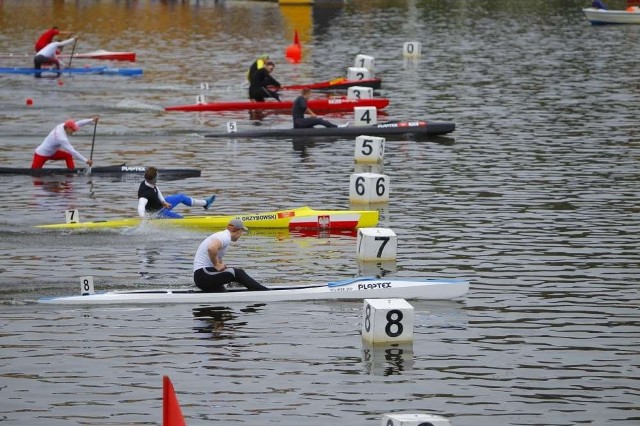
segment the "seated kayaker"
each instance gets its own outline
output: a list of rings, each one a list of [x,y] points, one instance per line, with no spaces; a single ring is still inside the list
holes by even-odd
[[[267,61],[264,67],[258,70],[252,75],[249,90],[249,98],[253,101],[260,102],[264,102],[266,97],[272,97],[279,101],[280,101],[280,95],[274,90],[272,90],[268,87],[275,87],[277,91],[282,85],[274,78],[271,75],[275,66],[273,62]]]
[[[65,160],[67,169],[74,169],[75,167],[73,156],[92,167],[93,161],[84,157],[73,147],[69,141],[68,136],[79,130],[79,128],[90,123],[97,123],[100,117],[96,116],[92,118],[76,121],[70,119],[61,124],[57,125],[47,136],[44,140],[36,149],[34,153],[32,162],[31,169],[41,169],[47,161],[54,160]]]
[[[592,7],[597,9],[601,9],[606,10],[607,8],[601,0],[594,0],[592,3]]]
[[[318,117],[308,106],[307,102],[311,94],[311,90],[307,88],[301,90],[301,95],[296,98],[292,106],[293,128],[310,128],[319,125],[327,127],[337,127],[337,125]],[[305,113],[311,116],[309,117],[305,117]]]
[[[138,191],[138,214],[142,219],[150,215],[156,218],[183,218],[183,216],[171,210],[181,203],[188,206],[201,206],[207,211],[215,199],[215,194],[205,200],[189,197],[181,193],[165,197],[157,186],[158,170],[154,167],[150,167],[145,170],[144,180],[140,185]]]
[[[225,284],[233,282],[237,282],[250,290],[257,291],[270,290],[258,282],[248,275],[243,269],[236,267],[228,267],[223,261],[223,257],[231,243],[238,241],[244,232],[248,231],[241,219],[233,219],[228,224],[225,230],[214,233],[201,242],[197,250],[194,258],[193,267],[194,272],[193,276],[195,285],[205,292],[223,292],[227,291]]]
[[[59,59],[57,55],[57,50],[64,46],[75,42],[77,38],[71,38],[60,42],[52,42],[48,44],[43,48],[37,52],[34,58],[34,67],[36,70],[40,70],[43,64],[52,63],[54,64],[57,70],[64,67],[64,65]],[[36,71],[35,76],[37,78],[41,77],[41,73],[37,72]]]

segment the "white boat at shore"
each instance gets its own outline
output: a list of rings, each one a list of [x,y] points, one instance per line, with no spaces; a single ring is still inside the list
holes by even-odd
[[[232,289],[226,292],[216,293],[206,293],[193,288],[173,289],[157,289],[99,292],[82,295],[40,298],[38,303],[68,305],[146,304],[176,304],[180,303],[201,304],[241,302],[269,302],[292,301],[382,298],[393,298],[439,300],[454,299],[467,293],[470,285],[466,280],[454,279],[422,278],[369,278],[351,279],[314,285],[269,287],[271,291],[249,291],[242,289]]]
[[[640,10],[636,11],[622,10],[614,10],[591,8],[587,8],[582,10],[588,20],[594,25],[619,24],[640,24]]]

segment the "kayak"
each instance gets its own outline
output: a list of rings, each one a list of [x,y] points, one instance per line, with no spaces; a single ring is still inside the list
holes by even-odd
[[[347,89],[354,86],[369,87],[375,89],[379,89],[381,86],[381,78],[373,78],[358,80],[349,80],[343,76],[332,80],[305,84],[280,86],[280,90],[299,90],[307,88],[313,90],[330,90]]]
[[[277,228],[300,229],[307,228],[336,230],[341,229],[352,229],[364,227],[373,227],[377,225],[380,213],[376,210],[314,210],[306,206],[294,209],[259,213],[240,214],[219,216],[189,216],[179,219],[152,219],[147,222],[155,226],[168,227],[183,227],[203,229],[214,231],[224,229],[231,219],[241,218],[249,229],[264,228]],[[64,223],[41,225],[35,227],[50,229],[105,229],[134,227],[140,225],[142,220],[137,217],[123,219],[103,221],[72,223]]]
[[[275,101],[255,102],[246,101],[228,102],[220,102],[185,105],[171,106],[165,107],[165,111],[203,112],[204,111],[226,111],[249,110],[272,110],[285,111],[290,114],[293,104],[292,100],[279,102]],[[345,96],[325,99],[314,99],[308,100],[308,107],[315,112],[321,112],[352,111],[354,107],[364,107],[371,106],[379,109],[383,109],[389,104],[389,100],[385,98],[361,99],[347,99]]]
[[[23,175],[40,176],[63,175],[77,175],[88,174],[86,168],[77,168],[73,169],[61,168],[44,168],[40,169],[22,168],[0,167],[0,175]],[[90,173],[92,175],[143,175],[146,169],[144,166],[128,166],[125,164],[108,166],[92,167]],[[185,168],[183,169],[159,169],[158,172],[162,174],[163,178],[170,175],[173,179],[180,178],[201,177],[201,170]]]
[[[611,10],[592,8],[587,8],[582,10],[588,20],[594,25],[619,24],[640,24],[640,11],[616,10]]]
[[[48,68],[42,68],[40,71],[34,68],[12,67],[0,67],[0,74],[33,74],[40,73],[45,76],[52,74],[81,74],[104,75],[133,76],[143,75],[143,70],[139,68],[125,68],[103,67],[66,68],[59,70]]]
[[[73,305],[138,304],[174,304],[183,303],[200,304],[240,302],[252,303],[318,300],[360,300],[370,298],[392,298],[438,300],[448,300],[462,296],[469,291],[469,282],[457,279],[417,278],[383,278],[364,277],[313,285],[287,286],[272,286],[269,291],[250,291],[241,289],[218,293],[207,293],[194,289],[156,289],[100,292],[82,295],[40,298],[37,302],[48,304]]]
[[[73,54],[73,58],[84,59],[107,60],[121,61],[136,62],[136,52],[124,52],[99,50],[89,52]],[[0,54],[0,58],[4,59],[17,58],[33,58],[35,54],[16,54],[11,53],[7,54]],[[66,60],[72,56],[68,54],[60,54],[59,57]]]
[[[449,122],[405,121],[395,121],[366,126],[355,126],[328,128],[320,127],[308,128],[256,129],[232,132],[222,132],[205,134],[204,136],[210,138],[247,138],[270,137],[294,137],[298,136],[307,137],[319,137],[332,136],[353,137],[361,135],[376,136],[408,135],[410,134],[432,136],[441,135],[455,131],[455,123]]]

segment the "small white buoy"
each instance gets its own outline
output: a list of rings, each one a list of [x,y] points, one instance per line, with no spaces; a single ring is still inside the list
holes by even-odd
[[[367,173],[362,173],[358,174],[352,174],[350,178],[350,202],[357,203],[381,203],[389,201],[389,177],[383,174]]]
[[[412,41],[414,42],[405,42],[403,45],[403,56],[406,57],[416,57],[421,56],[421,43],[416,41]]]
[[[348,88],[347,99],[373,99],[373,87],[356,86],[352,86]]]
[[[370,70],[366,68],[362,67],[348,67],[347,74],[347,78],[349,81],[369,79],[372,78],[372,74]]]
[[[357,259],[366,261],[397,260],[397,234],[392,230],[388,228],[359,228],[357,236],[356,245]]]
[[[373,73],[375,70],[375,57],[363,54],[358,54],[355,59],[354,66],[354,67],[365,68],[369,70]]]
[[[202,82],[200,85],[200,89],[204,91],[205,90],[209,90],[209,84],[206,82]]]
[[[368,106],[364,107],[354,107],[354,126],[364,126],[373,125],[377,124],[377,108],[374,106]]]
[[[237,131],[237,124],[234,120],[234,122],[227,122],[226,124],[227,132],[230,133],[236,133]]]
[[[381,426],[451,426],[451,422],[444,417],[437,415],[417,413],[387,413],[382,418]]]
[[[383,342],[405,342],[413,340],[414,317],[414,310],[413,306],[403,299],[365,299],[363,307],[362,334],[363,340],[374,343]]]
[[[65,220],[67,224],[75,223],[79,223],[79,210],[77,209],[70,209],[65,211]]]
[[[385,138],[365,135],[356,136],[355,144],[354,157],[356,163],[377,163],[382,161],[384,156],[385,142]]]
[[[206,97],[204,94],[200,94],[196,96],[196,104],[200,105],[202,104],[206,104]]]
[[[80,291],[81,295],[85,295],[94,294],[94,283],[93,276],[85,276],[80,278]]]

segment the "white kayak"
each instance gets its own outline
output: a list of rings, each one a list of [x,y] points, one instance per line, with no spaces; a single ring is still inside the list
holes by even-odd
[[[594,25],[619,24],[640,24],[640,10],[610,10],[591,8],[584,8],[583,12],[588,20]]]
[[[71,305],[141,304],[214,303],[245,302],[253,303],[260,302],[349,299],[390,298],[447,300],[459,297],[467,293],[469,289],[469,283],[463,280],[455,279],[420,278],[373,278],[369,277],[344,280],[316,285],[270,287],[270,291],[249,291],[241,289],[218,293],[207,293],[194,289],[155,289],[105,292],[71,296],[40,298],[39,303]]]

